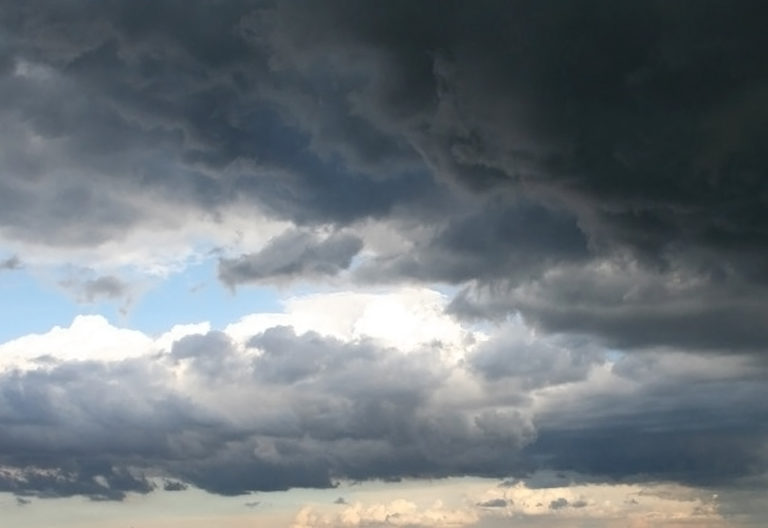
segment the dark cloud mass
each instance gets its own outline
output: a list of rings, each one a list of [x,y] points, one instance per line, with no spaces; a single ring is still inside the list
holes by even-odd
[[[449,282],[487,293],[478,305],[457,298],[456,314],[499,316],[518,311],[549,330],[591,333],[621,345],[645,344],[645,334],[664,344],[726,348],[731,339],[753,347],[767,336],[751,320],[765,315],[766,168],[761,149],[768,125],[768,71],[761,53],[768,45],[760,20],[767,14],[762,2],[701,2],[693,5],[659,2],[418,2],[296,2],[158,3],[113,1],[86,6],[70,3],[5,4],[0,22],[4,28],[2,90],[6,146],[1,155],[0,230],[11,239],[69,247],[117,241],[132,230],[169,223],[168,211],[226,219],[232,205],[244,201],[273,216],[308,227],[347,226],[372,218],[395,225],[411,243],[409,252],[373,256],[355,274],[364,282],[411,280]],[[222,259],[220,277],[228,284],[332,275],[346,268],[358,245],[352,233],[314,240],[298,232],[276,239],[257,253]],[[605,299],[571,281],[584,303],[561,303],[564,293],[548,271],[575,268],[600,275],[601,265],[635,265],[656,287],[651,315],[640,298],[614,295],[634,285],[621,285]],[[698,309],[683,306],[668,283],[697,283],[684,292]],[[602,320],[601,306],[616,313],[612,320]],[[429,232],[413,229],[415,222],[427,223]],[[542,297],[520,297],[521,288]],[[713,329],[703,338],[696,328]]]
[[[545,353],[559,366],[551,375],[543,363],[503,368],[500,380],[466,362],[444,363],[435,348],[405,352],[366,340],[344,341],[310,332],[298,335],[291,327],[273,327],[249,339],[245,350],[220,331],[180,338],[167,352],[119,361],[64,361],[44,363],[34,370],[7,370],[0,374],[0,490],[36,497],[85,495],[97,500],[122,499],[126,493],[146,493],[160,486],[167,491],[182,491],[189,483],[213,493],[233,495],[295,487],[330,487],[339,479],[439,478],[454,475],[525,476],[537,469],[569,470],[587,478],[629,482],[668,480],[703,486],[726,486],[763,475],[768,467],[764,449],[766,414],[765,366],[758,367],[748,355],[740,358],[658,354],[623,358],[611,366],[620,390],[591,382],[583,366],[587,361],[598,369],[606,359],[598,356],[573,362],[565,351]],[[519,342],[509,360],[513,365],[540,352]],[[538,412],[532,415],[535,390],[549,394]],[[509,336],[489,340],[487,350],[503,348]],[[585,384],[577,399],[566,389],[575,382]],[[482,507],[503,507],[496,502]]]
[[[768,37],[768,3],[760,1],[342,1],[245,1],[109,0],[98,2],[0,0],[0,245],[36,247],[43,259],[85,248],[116,248],[139,232],[180,232],[197,221],[225,230],[244,209],[290,225],[263,245],[220,255],[218,277],[227,286],[346,281],[357,286],[440,284],[455,292],[447,311],[492,333],[454,365],[438,359],[434,350],[401,351],[366,340],[346,341],[277,325],[252,337],[243,351],[223,331],[186,337],[156,357],[110,362],[64,362],[35,370],[0,371],[0,489],[22,497],[80,494],[103,500],[190,484],[224,495],[295,487],[331,487],[336,479],[516,475],[542,467],[616,481],[667,480],[705,486],[735,485],[768,472],[765,371],[768,336]],[[63,284],[86,302],[126,297],[130,285],[117,275],[95,274]],[[535,332],[530,340],[504,330],[519,317]],[[551,510],[583,507],[560,498],[548,504]],[[18,258],[0,260],[0,272],[21,267]],[[480,388],[465,393],[459,377]]]

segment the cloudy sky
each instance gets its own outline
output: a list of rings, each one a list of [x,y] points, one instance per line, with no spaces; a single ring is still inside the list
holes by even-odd
[[[723,527],[765,526],[768,522],[768,172],[768,31],[768,4],[761,1],[508,1],[0,0],[0,515],[17,528],[246,528],[268,528]]]

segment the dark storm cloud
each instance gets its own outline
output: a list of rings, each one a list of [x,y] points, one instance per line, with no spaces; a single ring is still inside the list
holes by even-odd
[[[454,283],[462,283],[480,276],[488,280],[503,278],[525,279],[539,274],[549,266],[565,261],[579,261],[588,257],[587,245],[583,234],[576,225],[573,217],[558,211],[523,203],[506,203],[497,200],[456,213],[428,239],[418,241],[410,251],[400,254],[372,259],[362,265],[356,274],[361,280],[373,282],[402,280],[403,278]]]
[[[373,178],[311,149],[309,135],[264,94],[279,89],[280,76],[270,70],[266,53],[250,37],[244,21],[261,15],[259,2],[230,2],[224,7],[211,4],[188,6],[176,3],[110,2],[92,6],[86,15],[83,5],[49,2],[30,7],[9,3],[0,22],[5,28],[10,65],[0,80],[0,92],[9,104],[2,109],[7,138],[2,156],[2,225],[10,237],[62,246],[99,244],[156,219],[158,209],[203,210],[213,216],[241,197],[280,217],[303,223],[348,222],[358,218],[386,215],[397,204],[440,194],[422,168],[410,162],[385,179]],[[353,135],[365,137],[364,123]],[[385,143],[372,137],[371,144]]]
[[[323,238],[313,234],[299,231],[288,231],[272,239],[262,250],[257,253],[219,261],[219,278],[226,284],[232,287],[242,283],[273,281],[286,281],[305,278],[332,277],[349,267],[353,259],[363,247],[361,238],[349,234],[335,233]]]
[[[698,346],[695,326],[722,329],[717,347],[754,325],[744,321],[767,286],[764,262],[768,238],[766,166],[761,147],[768,125],[768,68],[760,56],[768,41],[758,21],[767,13],[762,2],[675,4],[656,2],[418,2],[236,2],[195,4],[115,1],[89,5],[45,1],[31,6],[6,1],[1,20],[5,35],[0,82],[5,149],[0,154],[0,225],[6,237],[58,246],[92,245],[121,239],[134,229],[171,223],[161,213],[225,218],[232,203],[252,203],[272,216],[307,226],[349,226],[369,217],[391,223],[412,245],[407,254],[379,255],[363,265],[356,276],[363,281],[421,280],[490,285],[498,315],[521,311],[547,328],[605,334],[618,343],[636,343],[647,327],[598,323],[598,307],[548,310],[549,299],[527,301],[503,293],[543,276],[553,267],[628,257],[662,282],[704,277],[712,284],[698,291],[697,305],[719,305],[721,289],[729,299],[711,313],[682,310],[683,322],[656,334],[661,342]],[[221,276],[230,283],[333,274],[353,251],[352,238],[332,255],[278,256],[284,242],[252,255],[222,261]],[[615,303],[632,321],[635,306]],[[322,246],[319,241],[296,241],[296,247]],[[430,234],[407,227],[425,222]]]
[[[587,394],[577,400],[563,401],[537,418],[537,441],[526,449],[550,469],[576,471],[590,479],[599,478],[617,481],[672,480],[696,486],[739,486],[738,482],[763,477],[768,469],[764,448],[768,435],[768,408],[761,402],[765,401],[765,365],[744,357],[739,360],[680,354],[649,353],[624,357],[614,365],[612,372],[636,385],[636,389],[623,394]]]
[[[648,269],[631,260],[618,259],[552,267],[545,275],[524,283],[514,284],[509,282],[493,285],[474,284],[461,291],[452,301],[449,310],[464,317],[484,319],[504,317],[509,311],[520,310],[528,321],[549,332],[592,334],[608,346],[616,348],[637,348],[666,345],[684,348],[729,351],[764,351],[768,331],[762,322],[768,314],[768,304],[762,287],[748,282],[737,276],[721,277],[686,267],[664,270]]]
[[[458,282],[476,278],[482,287],[506,275],[507,280],[488,288],[501,316],[519,310],[550,328],[606,334],[618,344],[639,343],[645,333],[659,342],[688,346],[727,347],[735,335],[752,345],[765,339],[751,311],[765,293],[765,249],[768,245],[766,164],[760,148],[768,126],[768,69],[759,58],[768,41],[757,20],[766,14],[762,2],[689,4],[595,2],[570,3],[530,2],[463,4],[391,2],[385,7],[364,3],[279,3],[268,42],[277,66],[309,81],[313,64],[326,71],[349,72],[370,82],[349,92],[354,112],[385,132],[406,138],[437,177],[450,179],[485,196],[508,196],[565,211],[577,220],[549,227],[538,218],[520,218],[521,233],[514,230],[517,219],[480,215],[475,229],[462,226],[464,213],[459,210],[434,239],[423,241],[412,254],[389,257],[373,264],[363,277],[391,276]],[[668,320],[649,312],[633,330],[631,320],[641,309],[620,299],[614,303],[626,320],[600,327],[600,305],[575,309],[562,302],[551,307],[561,315],[548,317],[548,299],[525,301],[504,295],[506,289],[526,284],[533,268],[542,274],[565,259],[581,258],[585,247],[600,261],[616,258],[634,260],[660,283],[706,279],[693,304],[718,306],[707,313],[687,306]],[[533,248],[521,232],[540,242]],[[666,302],[675,303],[671,294],[649,311]],[[592,295],[585,284],[578,295]],[[661,332],[647,331],[659,322]],[[696,328],[711,329],[701,336]]]

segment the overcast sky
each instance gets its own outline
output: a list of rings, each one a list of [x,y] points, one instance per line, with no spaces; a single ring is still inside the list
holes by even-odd
[[[0,514],[18,528],[345,527],[742,527],[768,524],[768,211],[768,4],[761,1],[508,1],[0,0]]]

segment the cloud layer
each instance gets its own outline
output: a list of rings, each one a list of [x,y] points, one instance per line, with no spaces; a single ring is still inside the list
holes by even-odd
[[[2,194],[0,233],[14,247],[45,244],[66,251],[86,246],[116,244],[137,232],[176,231],[194,219],[229,225],[244,205],[269,217],[310,228],[310,232],[288,231],[259,248],[237,249],[221,260],[220,277],[228,284],[332,276],[349,267],[351,258],[371,243],[354,277],[363,282],[434,281],[462,284],[483,297],[477,308],[460,296],[456,312],[500,316],[519,311],[548,330],[586,332],[620,346],[643,345],[650,326],[661,328],[650,343],[690,347],[756,347],[765,337],[753,320],[764,316],[765,168],[759,146],[766,124],[764,88],[768,73],[757,52],[768,44],[760,25],[762,3],[680,5],[598,2],[567,6],[521,2],[485,6],[390,3],[230,2],[225,6],[109,2],[89,7],[46,1],[33,7],[10,4],[5,8],[2,80],[6,147],[0,160]],[[395,252],[377,250],[360,229],[371,220],[394,228],[406,243]],[[624,284],[603,280],[603,268],[630,268]],[[599,307],[614,304],[616,319],[604,317]],[[585,277],[563,286],[557,277]]]
[[[764,483],[767,459],[766,346],[768,339],[768,168],[763,151],[768,129],[768,39],[765,2],[622,2],[256,1],[200,2],[117,0],[89,3],[44,0],[30,4],[0,0],[0,277],[51,277],[79,303],[122,302],[126,311],[152,281],[185,271],[189,262],[213,262],[218,281],[232,290],[279,285],[287,297],[284,313],[255,313],[224,328],[177,326],[161,337],[116,327],[98,316],[80,316],[66,327],[0,344],[0,489],[23,497],[84,495],[102,500],[192,485],[218,494],[333,485],[339,480],[533,475],[542,470],[569,472],[582,482],[668,481],[730,490]],[[347,504],[360,525],[380,523],[383,510],[414,526],[439,518],[470,524],[473,513],[392,503],[377,509]],[[563,494],[542,499],[543,510],[560,513],[581,510],[581,497]],[[473,502],[475,509],[514,511],[513,496],[492,495]],[[306,521],[334,523],[337,517],[306,512]]]
[[[339,480],[397,479],[470,475],[502,478],[545,469],[574,471],[585,476],[636,482],[668,480],[697,485],[730,486],[768,470],[765,448],[766,432],[753,425],[766,422],[765,409],[755,404],[766,397],[762,371],[746,356],[722,358],[681,354],[608,359],[607,353],[536,336],[519,323],[509,323],[490,336],[466,329],[461,357],[450,354],[451,334],[398,349],[373,336],[334,333],[332,328],[298,331],[275,320],[301,327],[307,324],[298,310],[281,314],[254,315],[222,332],[192,327],[178,328],[156,339],[114,328],[98,317],[81,318],[68,328],[1,346],[3,357],[13,358],[0,373],[0,421],[3,425],[1,488],[22,495],[52,496],[85,495],[98,499],[119,499],[129,492],[149,493],[161,477],[175,489],[189,484],[224,495],[299,487],[331,487]],[[349,297],[344,308],[355,328],[382,297]],[[89,334],[94,356],[70,349],[81,343],[76,334]],[[109,358],[100,351],[120,341],[126,349]],[[414,313],[429,314],[428,305],[414,305]],[[413,295],[403,291],[399,301],[407,304]],[[423,315],[420,324],[430,324],[429,315]]]

